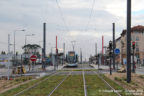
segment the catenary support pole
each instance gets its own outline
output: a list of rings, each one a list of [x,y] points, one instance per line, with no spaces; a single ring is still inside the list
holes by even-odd
[[[104,64],[104,36],[102,34],[102,64]]]
[[[131,81],[131,0],[127,0],[127,83],[130,83]]]
[[[113,68],[115,71],[115,56],[114,52],[115,48],[115,23],[113,23],[113,57],[112,55],[113,59]]]
[[[42,57],[43,63],[43,70],[45,70],[46,64],[45,60],[46,58],[46,23],[43,23],[43,52],[42,50],[43,54],[43,59]]]
[[[57,42],[58,38],[56,35],[56,65],[58,70],[58,40]]]

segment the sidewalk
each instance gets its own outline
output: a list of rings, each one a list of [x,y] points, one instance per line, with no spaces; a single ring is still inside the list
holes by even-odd
[[[99,68],[100,69],[109,69],[109,66],[100,65]],[[93,67],[96,69],[98,69],[98,65],[92,64],[89,65]]]
[[[136,68],[136,73],[139,74],[144,75],[144,67],[140,67]]]
[[[46,70],[54,70],[54,66],[48,66],[47,65]],[[61,70],[65,65],[66,67],[65,63],[64,65],[60,65],[59,64],[58,69],[57,68],[56,66],[56,69],[59,70]]]
[[[136,74],[144,75],[144,67],[139,67],[137,68],[136,69]],[[107,70],[108,71],[109,70],[109,66],[100,65],[99,69],[100,69],[104,70],[100,72],[103,72],[105,70],[106,71]],[[98,65],[93,64],[89,64],[96,69],[98,69]],[[117,67],[120,68],[121,68],[121,66]],[[114,70],[113,69],[113,71],[114,71]]]

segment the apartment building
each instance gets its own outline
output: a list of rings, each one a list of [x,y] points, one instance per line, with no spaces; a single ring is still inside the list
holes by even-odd
[[[131,42],[135,42],[136,46],[135,51],[135,56],[137,57],[137,61],[142,64],[144,64],[144,26],[140,25],[136,26],[135,26],[131,28]],[[123,60],[126,59],[126,43],[127,45],[126,40],[127,42],[126,37],[126,30],[123,30],[121,34],[121,38],[120,36],[117,40],[116,38],[116,47],[119,48],[120,48],[121,52],[119,57],[116,58],[116,60],[117,60],[123,64]]]
[[[121,48],[121,37],[120,37],[115,40],[116,44],[116,48],[122,49]],[[117,64],[121,64],[121,51],[119,55],[116,55],[116,62]]]

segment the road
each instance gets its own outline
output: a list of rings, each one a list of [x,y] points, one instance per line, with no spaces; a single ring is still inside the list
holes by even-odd
[[[26,64],[25,67],[25,68],[27,72],[28,73],[24,75],[39,75],[37,76],[45,74],[45,72],[48,73],[49,73],[49,72],[54,70],[54,66],[48,66],[47,65],[46,70],[44,73],[41,69],[41,65],[35,65],[32,71],[32,68],[30,72],[29,69],[29,68]],[[94,69],[94,68],[89,66],[89,64],[79,64],[78,67],[74,68],[67,68],[63,66],[65,65],[59,65],[58,70],[62,70],[60,69],[65,70],[71,70],[75,69],[76,70],[88,69],[91,70],[89,69]],[[3,76],[8,76],[9,73],[11,76],[12,72],[12,68],[11,67],[9,71],[8,68],[0,68],[0,77]],[[101,73],[109,73],[109,66],[100,65],[100,67],[101,69],[105,69],[106,70],[100,70]],[[137,67],[136,72],[138,74],[144,75],[144,67]],[[96,64],[95,67],[96,70],[98,68]],[[118,68],[120,69],[120,64]],[[113,72],[115,72],[114,69]]]

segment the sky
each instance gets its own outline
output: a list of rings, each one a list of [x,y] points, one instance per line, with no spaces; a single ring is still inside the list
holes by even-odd
[[[112,23],[116,23],[116,38],[119,37],[123,29],[126,29],[126,10],[127,0],[0,0],[0,34],[1,32],[0,39],[0,52],[3,51],[7,52],[8,48],[8,34],[10,34],[10,43],[14,45],[14,31],[16,38],[16,49],[19,53],[23,53],[22,47],[25,43],[25,36],[31,34],[36,34],[33,36],[27,36],[27,43],[32,44],[38,44],[42,45],[43,31],[43,23],[46,22],[47,24],[47,31],[46,35],[47,39],[47,45],[46,49],[48,55],[52,48],[54,52],[55,40],[56,36],[58,36],[58,48],[62,50],[64,42],[66,46],[66,51],[72,51],[72,41],[75,41],[75,50],[79,55],[80,48],[82,48],[84,58],[88,58],[91,55],[95,55],[95,42],[98,46],[98,51],[100,54],[102,47],[102,34],[104,37],[104,45],[107,46],[109,41],[112,40]],[[144,10],[143,3],[144,5],[144,0],[132,0],[132,26],[140,25],[144,25]],[[13,45],[11,45],[11,51],[13,51]],[[18,31],[24,29],[26,31]]]

